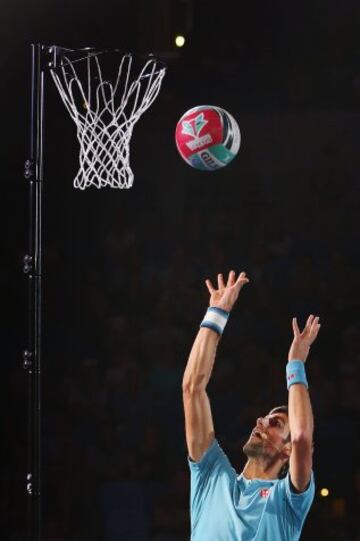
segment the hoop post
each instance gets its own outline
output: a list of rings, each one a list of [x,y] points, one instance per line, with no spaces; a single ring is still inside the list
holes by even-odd
[[[40,541],[42,529],[41,479],[41,361],[42,307],[42,213],[43,191],[43,145],[44,123],[44,46],[37,44],[31,44],[31,98],[29,159],[25,163],[25,177],[29,182],[29,252],[23,258],[23,271],[28,277],[28,293],[29,297],[28,318],[28,348],[23,351],[23,365],[28,374],[28,470],[26,478],[26,489],[28,497],[28,541]]]

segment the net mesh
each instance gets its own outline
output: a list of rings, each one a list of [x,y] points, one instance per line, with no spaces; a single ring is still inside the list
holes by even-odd
[[[59,68],[51,70],[52,77],[63,101],[77,128],[77,138],[80,144],[79,169],[74,181],[74,188],[84,189],[90,186],[101,188],[107,186],[114,188],[128,188],[132,186],[134,177],[130,164],[130,142],[134,126],[140,117],[151,105],[158,95],[167,68],[154,57],[148,57],[140,70],[136,69],[133,55],[128,54],[121,57],[116,77],[112,81],[104,77],[98,54],[90,53],[81,61],[73,61],[64,55]]]

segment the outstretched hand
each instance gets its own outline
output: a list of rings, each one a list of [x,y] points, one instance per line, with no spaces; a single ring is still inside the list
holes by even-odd
[[[233,307],[244,284],[249,282],[245,272],[241,272],[237,279],[236,276],[235,271],[230,271],[228,277],[226,285],[222,273],[218,274],[218,287],[216,290],[208,278],[205,282],[210,294],[210,307],[216,307],[224,310],[230,312]]]
[[[293,318],[292,323],[294,337],[289,351],[288,358],[289,361],[294,360],[300,360],[305,362],[309,352],[311,344],[314,342],[317,336],[320,329],[319,317],[315,317],[314,315],[310,315],[307,320],[306,324],[302,332],[300,330],[296,318]]]

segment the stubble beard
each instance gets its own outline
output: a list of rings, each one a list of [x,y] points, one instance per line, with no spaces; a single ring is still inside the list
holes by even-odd
[[[255,442],[249,441],[244,445],[243,450],[244,454],[249,458],[258,458],[266,456],[267,454],[264,448],[263,442]]]

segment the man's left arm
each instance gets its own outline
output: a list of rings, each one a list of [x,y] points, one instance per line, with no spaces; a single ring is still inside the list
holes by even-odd
[[[320,328],[319,317],[315,317],[310,314],[304,329],[301,333],[295,317],[292,322],[294,337],[289,352],[287,370],[287,380],[289,392],[289,398],[288,402],[289,412],[289,423],[292,448],[289,463],[289,469],[292,486],[299,492],[303,492],[308,486],[311,478],[312,470],[313,438],[313,426],[314,426],[312,409],[308,389],[305,371],[305,363],[309,353],[310,347],[316,338]]]

